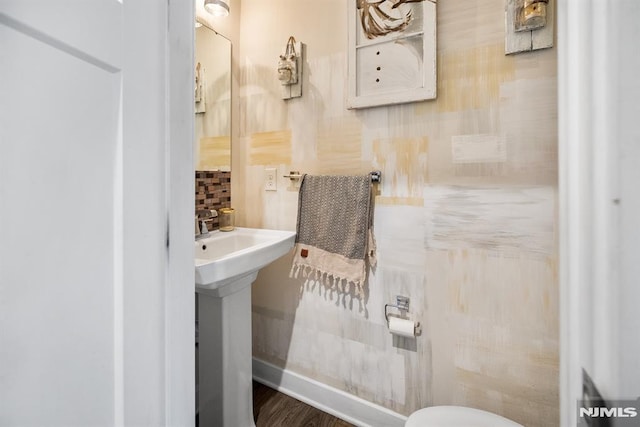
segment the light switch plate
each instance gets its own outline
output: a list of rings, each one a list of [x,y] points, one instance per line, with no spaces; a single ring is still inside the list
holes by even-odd
[[[265,185],[265,191],[277,191],[277,169],[275,168],[265,168],[265,181],[264,179]]]

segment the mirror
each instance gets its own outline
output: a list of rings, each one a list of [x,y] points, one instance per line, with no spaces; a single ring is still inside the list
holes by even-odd
[[[195,81],[194,98],[196,115],[195,120],[195,170],[208,171],[215,170],[230,171],[231,163],[231,42],[222,35],[203,25],[195,29]]]

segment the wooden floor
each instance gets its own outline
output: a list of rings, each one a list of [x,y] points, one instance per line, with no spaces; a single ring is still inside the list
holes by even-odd
[[[254,419],[257,427],[353,427],[353,425],[339,419],[281,393],[268,387],[254,381],[253,386],[253,403]]]

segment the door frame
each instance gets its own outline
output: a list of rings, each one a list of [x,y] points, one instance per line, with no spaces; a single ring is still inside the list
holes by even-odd
[[[117,410],[116,425],[149,425],[186,426],[195,424],[195,284],[193,256],[194,171],[193,164],[194,106],[191,88],[194,80],[193,70],[195,5],[193,0],[125,0],[123,4],[124,16],[124,55],[123,110],[137,111],[136,125],[130,127],[123,123],[125,185],[123,189],[124,217],[123,271],[124,279],[122,307],[123,349],[121,408]],[[153,257],[154,264],[163,266],[162,272],[154,272],[157,281],[148,279],[149,271],[139,265],[140,258]],[[152,79],[154,84],[130,87],[145,79]],[[163,236],[150,235],[148,230],[164,229]],[[157,194],[147,194],[155,187],[162,190]],[[139,309],[142,302],[146,304],[145,310]]]
[[[640,351],[640,336],[637,332],[637,306],[640,301],[640,289],[637,285],[640,268],[637,257],[640,234],[640,193],[636,190],[640,178],[640,135],[637,124],[637,100],[640,96],[640,83],[636,77],[640,66],[640,57],[633,54],[640,32],[635,23],[640,19],[640,4],[635,0],[563,0],[558,3],[559,200],[560,318],[560,402],[562,426],[577,426],[577,403],[583,396],[583,368],[606,401],[625,399],[635,400],[640,393],[640,365],[636,362]]]
[[[168,8],[168,104],[168,174],[167,178],[169,237],[168,258],[168,284],[165,296],[166,318],[166,351],[167,371],[166,394],[168,400],[166,426],[195,425],[195,278],[194,263],[193,218],[195,206],[195,183],[193,149],[195,115],[192,89],[194,80],[195,18],[195,2],[191,0],[167,0]],[[155,4],[154,0],[149,0],[150,4]]]

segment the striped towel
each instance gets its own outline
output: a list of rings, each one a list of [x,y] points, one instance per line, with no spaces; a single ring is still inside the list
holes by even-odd
[[[370,175],[360,176],[319,176],[303,175],[299,195],[296,245],[290,277],[298,277],[301,272],[305,278],[311,275],[317,280],[323,280],[333,288],[339,285],[355,285],[355,296],[362,296],[368,268],[367,263],[375,267],[375,242],[372,231],[373,219],[373,195]]]

